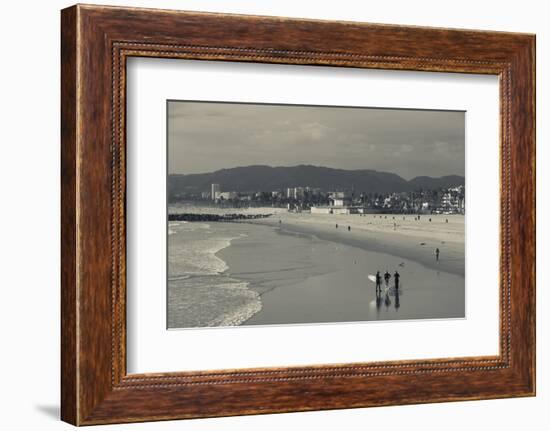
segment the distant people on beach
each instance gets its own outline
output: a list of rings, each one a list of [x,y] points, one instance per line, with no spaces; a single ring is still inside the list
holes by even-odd
[[[336,222],[335,228],[337,229],[338,228],[338,224]]]
[[[348,231],[352,230],[351,229],[351,228],[348,224]]]
[[[394,305],[396,311],[400,308],[400,299],[399,297],[402,292],[400,289],[400,278],[401,276],[396,269],[393,275],[394,281],[394,288],[392,289],[389,288],[389,282],[392,277],[388,270],[384,273],[384,277],[386,289],[384,290],[384,294],[382,294],[382,289],[381,285],[382,281],[382,276],[379,270],[378,270],[375,277],[376,287],[376,299],[375,304],[378,311],[380,310],[383,302],[387,310],[391,306],[392,302],[389,295],[395,296],[395,300]],[[368,277],[372,280],[371,276]]]
[[[436,247],[435,252],[436,261],[440,261],[439,260],[440,251],[438,247],[437,249]]]
[[[389,286],[389,280],[391,279],[391,275],[388,271],[387,269],[384,275],[384,277],[386,288],[390,287]]]
[[[394,281],[395,289],[398,290],[399,288],[399,283],[400,275],[397,270],[396,270],[394,274]]]

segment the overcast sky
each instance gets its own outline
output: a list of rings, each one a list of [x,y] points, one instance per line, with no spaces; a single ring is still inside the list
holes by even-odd
[[[180,173],[184,174],[210,172],[218,169],[259,164],[274,166],[291,166],[307,164],[345,169],[371,169],[396,173],[407,179],[422,175],[438,177],[445,175],[465,175],[465,117],[464,112],[322,107],[302,106],[169,101],[168,106],[168,155],[169,173]]]

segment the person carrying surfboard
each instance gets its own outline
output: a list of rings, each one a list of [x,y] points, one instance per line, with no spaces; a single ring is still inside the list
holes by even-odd
[[[394,276],[395,290],[398,290],[399,288],[399,283],[400,275],[396,269]]]
[[[389,284],[389,280],[391,279],[391,275],[388,271],[387,269],[384,275],[384,277],[386,288],[388,288]]]
[[[380,289],[381,292],[381,288],[382,278],[380,272],[381,271],[377,271],[376,276],[376,289],[377,293]]]

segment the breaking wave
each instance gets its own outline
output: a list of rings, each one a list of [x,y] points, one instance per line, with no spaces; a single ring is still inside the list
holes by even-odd
[[[232,278],[226,274],[228,267],[225,261],[216,255],[220,251],[231,246],[231,241],[242,236],[236,233],[212,230],[208,223],[192,223],[170,222],[168,228],[169,239],[168,304],[168,327],[174,328],[237,326],[244,322],[261,310],[262,304],[258,293],[248,288],[249,283]]]

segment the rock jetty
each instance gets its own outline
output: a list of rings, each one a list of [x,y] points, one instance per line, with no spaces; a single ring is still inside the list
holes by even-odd
[[[179,213],[177,214],[168,214],[168,221],[177,221],[200,222],[229,222],[245,220],[249,220],[267,218],[273,214],[240,214],[236,213],[232,214],[208,214],[186,213]]]

